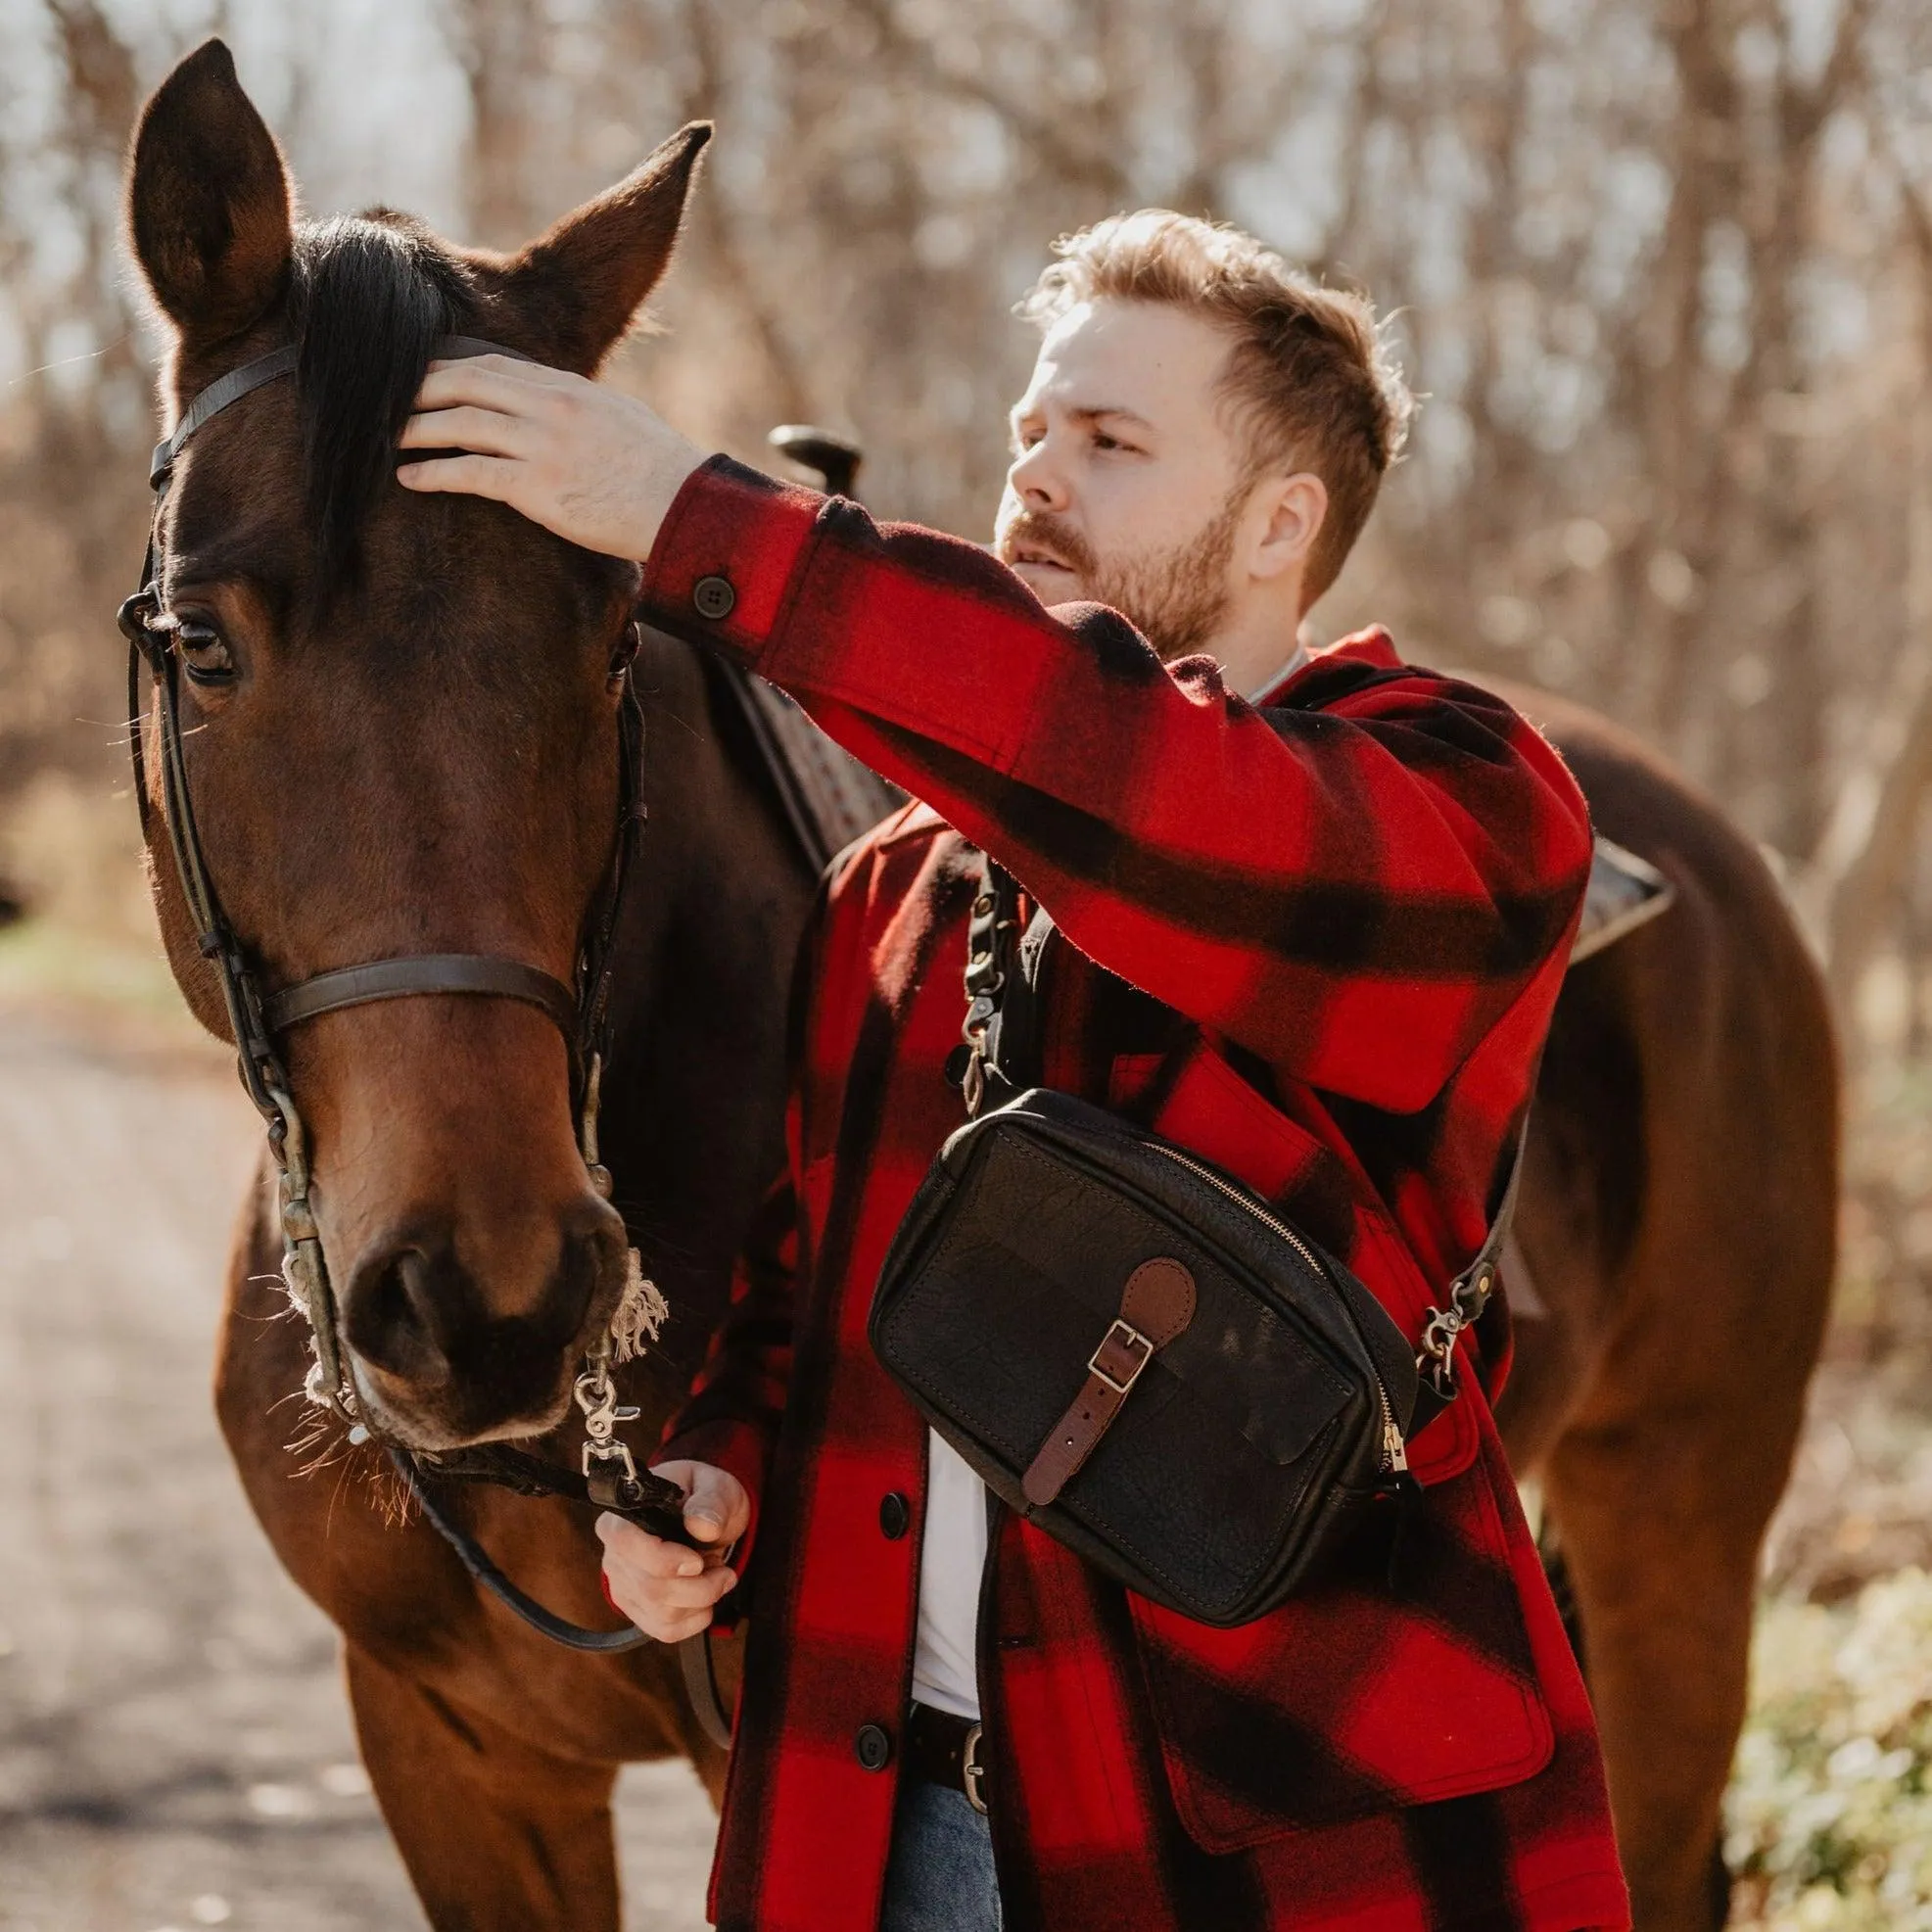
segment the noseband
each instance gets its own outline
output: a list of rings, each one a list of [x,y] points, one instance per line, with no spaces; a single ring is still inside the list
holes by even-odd
[[[270,992],[263,989],[255,960],[224,914],[208,869],[188,788],[180,717],[178,661],[168,632],[159,627],[163,507],[176,459],[189,439],[216,415],[253,391],[296,372],[297,350],[289,345],[241,365],[201,391],[152,455],[149,480],[157,497],[142,586],[119,609],[119,626],[129,641],[129,703],[135,789],[145,834],[150,814],[141,725],[140,667],[145,659],[158,694],[164,817],[201,955],[216,968],[236,1046],[241,1079],[263,1120],[280,1172],[286,1274],[313,1331],[316,1359],[306,1386],[312,1399],[332,1406],[354,1427],[363,1428],[352,1380],[343,1363],[324,1259],[309,1201],[307,1148],[278,1045],[288,1030],[325,1013],[400,997],[468,995],[519,1000],[546,1014],[562,1033],[570,1056],[574,1107],[592,1183],[607,1197],[611,1179],[596,1157],[596,1089],[607,1019],[611,943],[642,810],[637,795],[643,716],[630,674],[638,632],[634,623],[624,660],[620,715],[620,813],[613,849],[581,939],[574,988],[529,964],[493,955],[434,954],[396,957],[336,968]],[[518,352],[473,338],[443,337],[434,352],[448,358]]]

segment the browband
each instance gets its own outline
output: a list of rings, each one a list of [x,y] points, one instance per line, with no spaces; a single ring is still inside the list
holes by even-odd
[[[520,962],[495,956],[435,954],[401,957],[325,971],[263,999],[261,1015],[271,1033],[279,1033],[325,1013],[394,998],[417,995],[487,995],[511,998],[539,1008],[554,1021],[574,1049],[580,1029],[579,998],[553,976]]]
[[[299,349],[291,343],[240,365],[207,387],[193,401],[168,436],[154,447],[149,473],[151,488],[162,488],[181,448],[193,434],[209,420],[253,390],[296,372]],[[481,339],[459,336],[444,336],[437,339],[433,353],[441,359],[462,359],[495,353],[526,361],[534,359],[518,351]]]

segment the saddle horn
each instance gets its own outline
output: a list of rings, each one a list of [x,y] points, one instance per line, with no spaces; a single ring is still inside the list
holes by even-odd
[[[820,475],[826,494],[851,497],[864,454],[859,446],[823,428],[805,424],[783,424],[773,429],[768,436],[769,445],[787,459]]]

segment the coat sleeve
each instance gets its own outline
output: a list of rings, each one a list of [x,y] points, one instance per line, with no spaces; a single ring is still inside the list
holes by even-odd
[[[789,690],[832,736],[1003,861],[1052,912],[1070,941],[1114,972],[1308,1084],[1400,1113],[1425,1107],[1567,935],[1586,879],[1591,837],[1581,796],[1554,750],[1498,696],[1388,658],[1303,673],[1290,706],[1260,712],[1226,690],[1210,659],[1166,666],[1122,618],[1093,605],[1045,609],[1004,565],[972,544],[910,526],[877,526],[856,505],[780,484],[720,456],[690,478],[667,518],[644,573],[645,615],[663,630],[716,646]]]

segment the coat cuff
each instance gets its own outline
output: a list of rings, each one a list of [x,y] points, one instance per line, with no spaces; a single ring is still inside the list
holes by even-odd
[[[721,454],[710,459],[687,478],[667,513],[644,568],[639,614],[655,628],[687,640],[715,647],[747,669],[758,671],[788,602],[787,593],[814,540],[819,515],[827,499],[816,492],[776,480]]]

